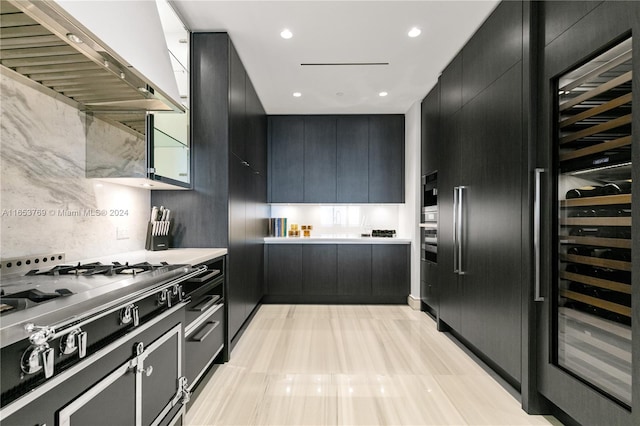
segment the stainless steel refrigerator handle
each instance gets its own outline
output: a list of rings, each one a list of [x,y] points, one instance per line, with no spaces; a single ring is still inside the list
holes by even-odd
[[[465,273],[463,269],[463,212],[464,203],[463,202],[463,192],[468,187],[464,186],[460,186],[458,190],[459,191],[458,200],[458,219],[457,223],[458,227],[458,275],[464,275]]]
[[[458,191],[459,187],[454,187],[453,190],[453,247],[454,251],[453,256],[453,264],[454,270],[453,272],[457,274],[459,272],[458,263],[458,227],[457,223],[458,211]]]
[[[534,227],[533,231],[534,249],[534,266],[535,274],[534,297],[534,302],[539,302],[544,301],[544,297],[541,296],[541,246],[540,242],[541,236],[541,176],[546,170],[542,168],[536,168],[535,172],[534,216]]]

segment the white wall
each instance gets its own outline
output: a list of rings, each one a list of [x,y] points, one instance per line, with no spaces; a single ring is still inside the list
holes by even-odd
[[[411,295],[416,299],[420,299],[420,237],[418,224],[419,222],[421,174],[421,101],[416,101],[405,115],[405,203],[400,208],[400,222],[399,230],[400,234],[412,239],[411,248]]]
[[[130,134],[97,119],[87,120],[86,114],[3,74],[0,77],[0,119],[1,123],[0,146],[1,173],[0,190],[0,258],[5,259],[28,255],[65,253],[67,261],[144,249],[146,226],[149,216],[150,190],[115,185],[86,178],[86,139],[88,134],[99,134],[103,143],[117,145],[128,154],[126,141],[132,138]],[[118,230],[125,231],[129,238],[117,239]]]
[[[399,232],[399,212],[402,207],[401,205],[271,205],[271,217],[286,217],[288,225],[292,224],[305,225],[313,225],[312,236],[356,236],[364,232],[370,233],[372,229],[386,229],[398,231],[397,236],[401,238],[411,238]]]

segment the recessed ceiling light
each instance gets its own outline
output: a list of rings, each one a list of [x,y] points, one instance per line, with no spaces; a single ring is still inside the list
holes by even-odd
[[[388,95],[389,94],[385,91],[381,91],[383,92],[379,92],[379,96],[382,97],[384,97]]]
[[[414,27],[408,32],[408,36],[414,38],[420,35],[421,34],[421,30],[419,28],[415,27]]]
[[[293,34],[292,33],[289,29],[284,29],[280,34],[280,36],[284,39],[288,39],[292,38]]]
[[[294,92],[293,95],[295,97],[300,97],[302,96],[301,92]]]
[[[141,186],[146,187],[151,187],[154,186],[148,183],[142,183]]]

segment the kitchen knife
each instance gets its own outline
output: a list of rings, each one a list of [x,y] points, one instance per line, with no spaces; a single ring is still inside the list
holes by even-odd
[[[152,236],[155,236],[157,231],[157,222],[156,224],[158,214],[158,210],[157,206],[153,206],[152,208],[151,215],[151,224],[152,228],[151,232]]]
[[[170,221],[171,215],[171,210],[168,209],[166,210],[167,214],[165,218],[166,223],[164,233],[165,235],[169,235],[169,226],[171,223],[171,219]]]

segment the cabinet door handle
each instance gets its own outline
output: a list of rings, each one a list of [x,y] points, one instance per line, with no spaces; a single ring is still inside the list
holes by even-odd
[[[202,299],[194,306],[189,310],[193,311],[197,311],[202,312],[206,310],[212,306],[220,299],[220,295],[207,295]]]
[[[544,298],[541,294],[541,214],[541,176],[546,170],[542,168],[536,168],[535,172],[534,215],[533,231],[534,251],[534,271],[535,275],[534,290],[534,301],[537,302],[544,301]]]
[[[203,342],[220,323],[219,321],[208,321],[202,329],[191,338],[192,341],[201,342]]]
[[[463,197],[464,190],[468,187],[464,186],[460,186],[458,190],[459,193],[458,198],[458,219],[457,223],[458,227],[458,275],[464,275],[465,273],[463,269],[463,244],[464,240],[463,235],[464,230],[463,223],[463,210],[464,206]]]
[[[216,276],[220,274],[222,272],[219,270],[215,270],[215,269],[210,271],[210,273],[203,275],[205,276],[200,276],[192,278],[187,281],[189,283],[200,283],[205,282]]]
[[[454,187],[453,190],[453,268],[453,272],[457,274],[459,272],[458,261],[458,237],[459,239],[458,231],[458,201],[458,193],[459,187]]]

